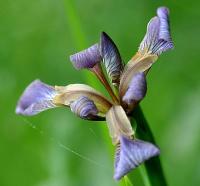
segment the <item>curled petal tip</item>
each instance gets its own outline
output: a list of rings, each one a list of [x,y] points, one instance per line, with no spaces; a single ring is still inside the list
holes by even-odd
[[[121,136],[120,141],[120,146],[119,151],[120,152],[116,153],[118,157],[116,157],[115,168],[114,178],[115,180],[119,180],[124,176],[137,167],[145,161],[151,158],[160,154],[160,150],[154,145],[148,142],[146,142],[139,140],[133,140],[129,139],[126,137]]]
[[[18,114],[30,116],[33,115],[38,114],[38,113],[51,108],[56,107],[53,103],[52,100],[56,93],[53,87],[46,84],[45,84],[39,80],[35,80],[26,88],[19,100],[15,111],[17,115]]]
[[[75,68],[78,69],[88,68],[92,68],[98,63],[101,61],[101,57],[99,51],[99,45],[97,44],[95,44],[90,47],[73,55],[70,56],[70,60]]]
[[[134,75],[129,85],[129,87],[124,96],[123,95],[123,100],[126,104],[130,105],[135,103],[143,99],[146,94],[147,88],[146,77],[144,73],[145,72],[140,72],[142,73],[138,73]]]
[[[147,32],[143,40],[140,45],[139,50],[141,53],[145,53],[147,52],[151,54],[154,54],[159,55],[164,52],[174,47],[171,37],[170,32],[169,13],[169,12],[168,8],[164,7],[161,7],[157,9],[157,16],[151,19],[147,26]]]
[[[168,8],[164,7],[161,7],[157,9],[157,15],[160,21],[159,32],[159,39],[162,39],[170,44],[172,44],[172,42],[170,32],[169,17],[169,12]]]
[[[157,15],[160,17],[165,17],[169,15],[169,9],[168,8],[163,6],[164,7],[159,7],[157,10]]]
[[[93,101],[88,98],[84,96],[79,97],[77,100],[76,100],[70,104],[71,111],[73,112],[80,117],[84,119],[91,119],[96,117],[98,113],[98,111],[96,106]]]

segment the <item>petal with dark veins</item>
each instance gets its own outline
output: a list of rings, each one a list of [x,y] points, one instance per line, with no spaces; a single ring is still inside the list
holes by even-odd
[[[142,54],[148,53],[149,54],[154,54],[159,55],[164,52],[174,47],[171,37],[170,33],[169,16],[169,10],[165,7],[161,7],[157,9],[157,16],[151,19],[147,26],[147,32],[144,38],[141,43],[139,48],[139,52]]]
[[[39,80],[35,80],[26,88],[19,100],[16,109],[16,113],[18,114],[32,116],[30,115],[35,115],[45,110],[56,107],[56,106],[52,101],[56,94],[55,88],[44,83]]]
[[[83,119],[94,120],[99,120],[104,119],[99,116],[98,117],[98,112],[99,112],[96,106],[93,101],[88,98],[85,96],[80,96],[77,100],[73,101],[70,105],[71,111],[81,118]]]
[[[170,29],[169,22],[169,9],[165,7],[159,7],[157,10],[157,16],[159,17],[160,23],[159,38],[160,39],[164,39],[166,41],[171,41]]]
[[[169,10],[165,7],[161,7],[157,9],[157,16],[152,18],[148,24],[147,27],[147,31],[139,47],[139,50],[127,64],[120,78],[120,82],[119,91],[121,101],[123,99],[122,98],[125,94],[130,84],[132,77],[136,74],[140,72],[144,72],[147,73],[148,71],[158,58],[159,55],[164,52],[174,47],[170,34],[169,15]]]
[[[93,68],[97,63],[101,62],[101,58],[99,50],[99,45],[97,44],[95,44],[90,47],[73,55],[70,56],[70,60],[75,68],[78,69],[89,68]]]
[[[103,61],[104,65],[108,75],[114,85],[118,85],[119,84],[120,76],[124,66],[122,62],[122,60],[119,51],[117,47],[111,38],[104,32],[102,32],[100,42],[100,51]]]
[[[147,142],[140,140],[134,139],[136,140],[132,140],[126,137],[122,136],[120,138],[120,145],[117,149],[115,160],[115,166],[114,179],[119,180],[124,176],[137,167],[145,161],[160,154],[160,150],[154,145],[148,142]]]

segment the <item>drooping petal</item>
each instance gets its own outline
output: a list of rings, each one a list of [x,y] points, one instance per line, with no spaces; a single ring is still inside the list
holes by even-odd
[[[118,142],[119,144],[120,136],[123,135],[129,137],[131,137],[134,133],[133,129],[132,128],[131,124],[125,112],[121,106],[119,105],[115,105],[107,112],[106,117],[106,119],[109,130],[110,135],[112,139],[113,144],[116,145]]]
[[[149,56],[140,57],[136,59],[133,61],[131,60],[126,66],[123,73],[122,72],[120,83],[119,90],[119,94],[122,102],[122,99],[129,87],[132,79],[136,74],[146,72],[152,65],[157,59],[158,57],[155,55],[147,55]]]
[[[106,115],[104,114],[109,110],[112,105],[112,104],[107,98],[97,91],[91,87],[87,85],[81,84],[70,84],[72,85],[64,86],[56,86],[55,89],[57,91],[58,95],[54,98],[53,102],[58,105],[61,105],[70,106],[71,103],[77,100],[82,96],[84,96],[88,98],[93,101],[97,108],[100,114]]]
[[[84,96],[80,96],[77,100],[73,101],[70,105],[71,111],[75,113],[78,116],[84,119],[88,119],[95,120],[101,119],[100,115],[99,117],[98,114],[98,110],[96,106],[93,101],[88,98]]]
[[[99,45],[97,44],[95,44],[90,47],[73,55],[70,56],[70,59],[73,65],[76,69],[91,68],[92,68],[98,63],[101,61],[101,58],[99,50]]]
[[[138,102],[143,99],[146,93],[147,89],[146,76],[144,72],[140,72],[142,73],[138,73],[133,76],[128,89],[123,97],[123,102],[124,102],[129,105],[132,105]]]
[[[140,140],[134,139],[136,140],[132,140],[126,137],[122,136],[120,138],[120,147],[116,153],[115,166],[114,179],[119,180],[124,176],[137,167],[145,161],[155,156],[157,156],[160,154],[160,150],[154,145],[148,142],[147,142]]]
[[[16,113],[18,114],[32,116],[30,115],[35,115],[45,110],[56,107],[56,106],[52,101],[56,94],[55,88],[44,83],[39,80],[35,80],[27,87],[22,95],[19,100],[16,109]]]
[[[170,33],[169,16],[169,10],[165,7],[161,7],[157,9],[157,16],[151,19],[147,26],[147,32],[143,40],[140,45],[139,50],[140,53],[145,54],[145,53],[152,54],[160,55],[162,53],[172,48],[173,48],[173,44]]]
[[[100,51],[107,73],[111,80],[114,85],[118,85],[119,84],[120,76],[124,66],[118,49],[117,48],[117,47],[111,38],[104,32],[102,32],[100,42]]]

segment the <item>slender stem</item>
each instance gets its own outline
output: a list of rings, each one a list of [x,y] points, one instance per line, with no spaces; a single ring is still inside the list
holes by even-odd
[[[167,183],[164,174],[159,156],[152,158],[149,160],[145,162],[145,166],[150,185],[153,186],[167,186]],[[156,144],[155,140],[152,133],[147,121],[140,107],[138,105],[134,110],[132,114],[131,121],[134,118],[137,124],[137,134],[140,139],[148,141],[153,143]]]
[[[101,82],[107,90],[111,97],[114,102],[115,103],[119,103],[119,101],[112,89],[110,85],[105,77],[105,76],[102,69],[101,65],[99,63],[94,66],[94,67],[90,69],[96,76]]]

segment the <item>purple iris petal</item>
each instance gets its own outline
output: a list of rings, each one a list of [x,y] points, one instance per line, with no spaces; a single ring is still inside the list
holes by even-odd
[[[88,48],[75,54],[70,56],[70,59],[73,64],[73,66],[77,69],[88,68],[92,68],[98,63],[101,61],[101,58],[99,50],[99,46],[100,45],[96,44]]]
[[[84,119],[89,119],[94,117],[97,116],[98,112],[97,108],[93,101],[86,97],[86,96],[82,96],[80,97],[75,101],[70,104],[71,111],[73,112],[80,117]]]
[[[102,32],[100,42],[101,42],[100,47],[100,51],[103,61],[106,70],[109,76],[114,84],[119,83],[119,79],[124,65],[123,65],[121,57],[119,51],[117,47],[111,38],[104,32]]]
[[[170,41],[171,39],[170,33],[169,22],[169,12],[168,8],[165,7],[161,7],[157,9],[157,14],[159,18],[160,22],[160,26],[159,37],[161,39],[165,39],[163,40]]]
[[[147,27],[147,32],[143,40],[140,45],[139,50],[142,53],[149,52],[153,54],[159,55],[164,52],[174,47],[171,37],[170,33],[169,14],[169,10],[165,7],[161,7],[157,9],[157,16],[151,19]]]
[[[148,142],[146,142],[139,140],[133,140],[126,138],[128,137],[121,136],[120,141],[120,145],[119,152],[115,154],[117,154],[117,155],[115,163],[115,168],[114,179],[119,180],[129,172],[138,166],[145,161],[151,158],[160,154],[160,150],[154,145]]]
[[[134,75],[131,81],[128,89],[123,97],[123,101],[129,105],[134,104],[134,103],[139,101],[143,99],[146,93],[147,89],[146,77],[144,73],[142,72],[140,73],[136,73],[138,74]]]
[[[16,112],[17,114],[26,115],[34,115],[38,114],[38,113],[51,108],[56,107],[52,102],[52,100],[56,93],[54,87],[45,84],[39,80],[35,80],[26,88],[19,100],[16,108]]]

